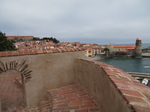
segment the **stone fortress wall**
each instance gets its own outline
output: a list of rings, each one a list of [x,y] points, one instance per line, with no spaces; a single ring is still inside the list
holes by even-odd
[[[36,51],[32,51],[24,52],[20,53],[16,51],[12,52],[0,52],[0,61],[5,65],[10,62],[15,61],[19,63],[26,59],[27,68],[32,71],[31,73],[31,77],[28,82],[25,82],[24,76],[22,77],[24,86],[24,96],[26,104],[28,108],[35,107],[37,106],[39,101],[47,98],[46,94],[48,90],[68,85],[75,83],[84,88],[91,93],[96,100],[99,107],[101,108],[102,112],[133,112],[131,111],[142,112],[144,109],[144,112],[150,112],[150,88],[142,84],[137,80],[132,77],[127,73],[121,70],[110,65],[105,64],[100,62],[90,61],[85,59],[85,51],[82,49],[71,49],[70,51],[66,50],[62,50],[58,49],[57,51],[52,51],[50,52],[46,51],[42,51],[38,53]]]

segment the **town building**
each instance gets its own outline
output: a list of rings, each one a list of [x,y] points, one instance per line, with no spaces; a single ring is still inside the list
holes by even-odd
[[[47,49],[54,48],[56,44],[54,43],[52,42],[54,41],[46,40],[34,40],[30,41],[23,41],[14,43],[14,44],[19,51],[21,51],[29,49],[35,50],[36,49]]]
[[[6,36],[8,39],[16,41],[27,41],[34,40],[32,39],[36,37],[32,36]]]
[[[104,47],[108,48],[110,53],[114,53],[116,55],[121,55],[134,56],[136,58],[142,58],[142,45],[140,37],[139,36],[136,40],[136,44],[134,45],[115,45],[114,43],[110,43],[106,44],[106,46]]]
[[[94,47],[90,47],[86,48],[85,53],[86,51],[85,55],[88,57],[93,57],[98,56],[102,54],[104,54],[104,47],[102,46],[96,46]]]
[[[104,54],[104,50],[105,46],[99,46],[99,45],[94,43],[94,44],[83,43],[77,42],[70,43],[68,42],[62,42],[55,44],[57,43],[53,43],[53,41],[41,40],[34,40],[30,41],[23,41],[14,43],[14,44],[16,47],[18,51],[22,51],[30,49],[31,50],[41,50],[43,49],[48,50],[56,48],[62,48],[60,49],[71,48],[84,48],[85,50],[85,55],[88,57],[92,57],[97,56],[101,54]]]
[[[113,54],[117,56],[123,55],[132,56],[134,55],[135,46],[133,45],[116,45],[113,43],[108,43],[108,45],[107,43],[105,47],[109,49],[109,53]]]

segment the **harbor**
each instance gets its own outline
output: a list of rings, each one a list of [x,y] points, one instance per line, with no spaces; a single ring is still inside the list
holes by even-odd
[[[132,72],[128,72],[130,75],[138,80],[142,83],[150,87],[150,73],[146,73]]]
[[[139,80],[142,79],[146,78],[146,79],[150,80],[150,73],[145,73],[133,72],[127,72],[133,77],[134,77]]]
[[[147,80],[148,80],[147,84],[144,83],[146,82],[143,82],[144,84],[149,86],[150,88],[150,58],[134,59],[136,58],[125,58],[121,57],[123,58],[119,57],[121,58],[114,57],[116,58],[104,59],[100,59],[96,61],[98,61],[106,63],[114,66],[123,70],[127,72],[137,79],[141,82]]]

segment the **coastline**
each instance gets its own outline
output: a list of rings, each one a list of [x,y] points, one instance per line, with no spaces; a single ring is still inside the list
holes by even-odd
[[[86,57],[87,60],[90,60],[95,61],[101,59],[105,59],[103,57],[99,56],[95,56],[93,57]]]

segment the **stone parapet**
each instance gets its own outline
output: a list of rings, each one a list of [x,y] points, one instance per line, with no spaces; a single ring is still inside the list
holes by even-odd
[[[81,59],[77,60],[76,61],[76,67],[75,72],[76,70],[76,79],[77,83],[83,87],[91,93],[95,98],[98,104],[104,112],[150,112],[150,88],[146,86],[131,76],[131,75],[124,71],[113,66],[100,62],[92,61]]]
[[[28,108],[32,108],[37,107],[40,101],[47,100],[47,96],[46,91],[75,83],[79,85],[87,91],[93,96],[102,112],[150,112],[150,88],[144,85],[137,80],[132,77],[128,73],[113,66],[100,62],[86,60],[80,58],[84,58],[84,48],[70,48],[62,49],[58,49],[48,50],[42,50],[38,51],[34,50],[20,51],[12,51],[0,52],[0,56],[1,60],[5,66],[3,68],[9,68],[7,65],[11,62],[19,62],[12,65],[19,65],[22,60],[26,60],[29,69],[32,70],[32,77],[28,83],[25,83],[25,89],[27,105]],[[8,70],[7,75],[11,74],[9,70],[10,69],[6,69]],[[14,66],[9,67],[14,69]],[[5,72],[1,69],[2,73]],[[43,55],[37,55],[41,53]]]

